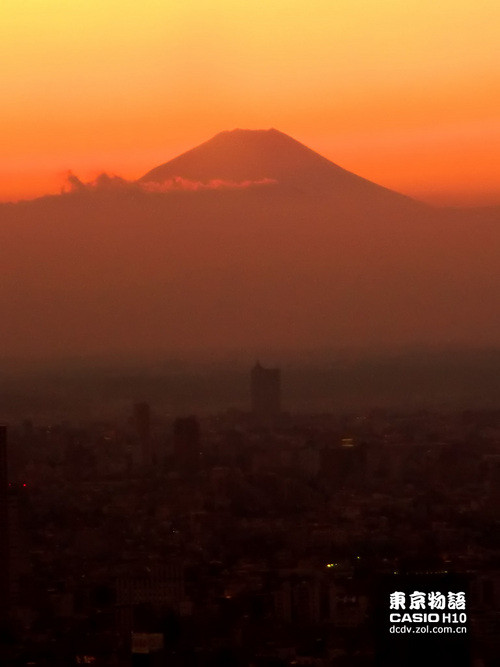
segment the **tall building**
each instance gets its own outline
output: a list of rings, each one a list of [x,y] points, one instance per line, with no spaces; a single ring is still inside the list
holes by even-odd
[[[266,418],[278,416],[281,411],[281,373],[279,368],[263,368],[258,361],[251,371],[251,395],[252,413],[257,417],[262,418]]]
[[[5,620],[8,614],[10,593],[9,576],[9,533],[8,529],[9,523],[9,490],[7,468],[7,427],[4,425],[0,425],[0,621]]]
[[[138,438],[141,451],[141,463],[144,465],[151,465],[153,457],[151,435],[151,428],[150,424],[151,420],[149,403],[141,402],[134,405],[134,417],[135,427]]]
[[[183,566],[178,562],[167,562],[159,564],[150,564],[146,567],[138,566],[132,571],[119,577],[116,582],[116,595],[117,629],[122,636],[130,638],[130,632],[155,632],[155,625],[148,625],[147,618],[141,618],[140,611],[146,611],[148,607],[158,610],[170,609],[180,614],[187,601],[185,591]]]
[[[200,424],[196,417],[191,416],[184,418],[178,418],[174,421],[173,428],[173,441],[174,457],[178,466],[187,469],[194,470],[199,463],[201,450]]]

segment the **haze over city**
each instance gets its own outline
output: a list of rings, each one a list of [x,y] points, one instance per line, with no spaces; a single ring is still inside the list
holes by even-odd
[[[89,2],[78,5],[30,0],[22,5],[8,0],[2,6],[3,102],[1,111],[0,219],[2,275],[0,304],[7,314],[0,331],[1,357],[5,369],[86,359],[99,361],[232,360],[244,365],[256,358],[324,363],[346,351],[349,356],[422,350],[494,349],[500,344],[497,296],[500,280],[497,257],[500,191],[496,24],[500,12],[496,3],[358,2],[273,3],[265,8],[221,1],[184,3]]]
[[[103,175],[87,184],[72,174],[64,193],[21,203],[0,205],[4,278],[0,287],[0,300],[9,316],[3,323],[1,338],[4,357],[33,359],[93,355],[146,355],[239,354],[245,349],[257,352],[328,350],[355,348],[378,350],[418,345],[471,347],[494,346],[500,344],[496,296],[500,280],[496,249],[499,235],[498,208],[439,209],[370,182],[338,166],[279,130],[235,130],[222,132],[179,157],[154,168],[134,182]]]

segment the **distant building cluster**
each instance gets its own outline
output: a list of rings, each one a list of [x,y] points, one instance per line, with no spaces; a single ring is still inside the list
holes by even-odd
[[[279,368],[264,368],[258,361],[253,368],[251,374],[251,401],[252,413],[256,418],[261,419],[271,418],[279,416],[281,412],[281,373]]]
[[[404,644],[378,646],[378,590],[384,588],[383,609],[395,613],[427,605],[432,612],[443,602],[468,615],[469,633],[452,649],[440,643],[459,667],[470,650],[477,667],[493,667],[499,654],[500,582],[498,526],[498,489],[500,485],[500,411],[395,411],[376,409],[362,413],[291,414],[282,410],[280,371],[255,364],[250,373],[251,402],[247,411],[230,410],[212,416],[159,414],[146,402],[130,403],[127,414],[108,420],[83,423],[34,424],[30,420],[0,428],[0,663],[8,666],[89,664],[117,667],[135,665],[286,667],[297,665],[369,667],[383,654],[383,667],[410,665]]]

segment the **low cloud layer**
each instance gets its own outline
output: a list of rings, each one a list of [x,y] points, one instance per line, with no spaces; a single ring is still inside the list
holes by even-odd
[[[211,179],[207,181],[195,181],[176,176],[161,182],[144,182],[128,181],[118,176],[113,176],[103,173],[92,181],[85,182],[69,171],[63,189],[63,193],[70,193],[91,191],[109,191],[130,190],[156,193],[176,191],[228,190],[243,189],[254,187],[276,184],[276,179],[265,178],[254,180],[237,181],[218,179]]]
[[[174,177],[161,183],[151,182],[142,183],[142,188],[147,191],[156,192],[167,192],[173,190],[187,190],[191,191],[206,190],[243,189],[255,186],[268,185],[278,183],[275,179],[264,178],[256,180],[235,181],[219,179],[212,179],[206,182],[189,180],[181,177]]]

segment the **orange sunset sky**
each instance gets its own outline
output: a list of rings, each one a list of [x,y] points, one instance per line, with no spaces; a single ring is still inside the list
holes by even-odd
[[[59,191],[69,169],[85,180],[105,171],[132,179],[225,129],[274,127],[296,138],[345,168],[384,185],[433,202],[451,204],[500,204],[500,3],[496,0],[273,0],[269,3],[227,0],[2,0],[0,10],[1,95],[0,114],[0,201],[13,200]]]

